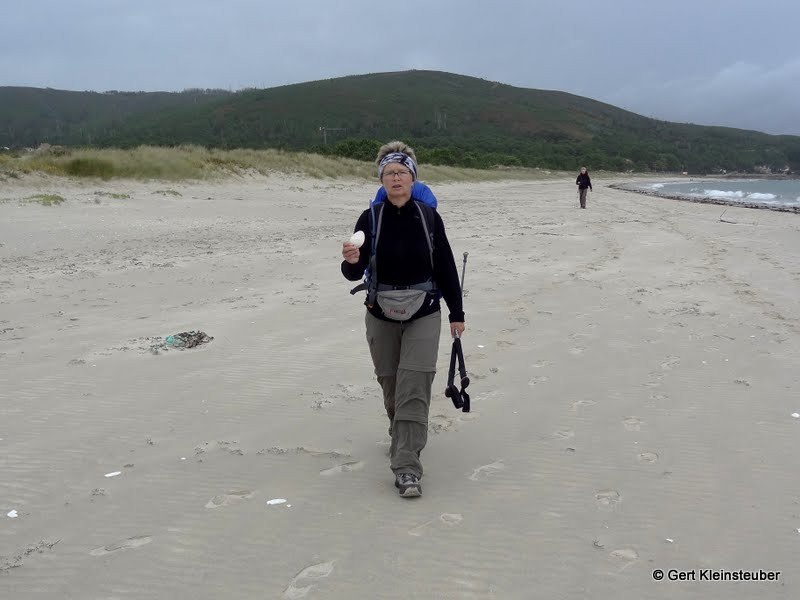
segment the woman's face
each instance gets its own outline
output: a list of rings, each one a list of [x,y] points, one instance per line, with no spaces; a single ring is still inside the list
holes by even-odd
[[[405,166],[399,163],[390,163],[385,166],[381,180],[383,186],[387,193],[389,200],[394,203],[407,201],[411,196],[411,191],[413,184],[413,179],[411,171]]]
[[[580,172],[581,174],[585,174],[586,172],[586,168],[581,168]]]

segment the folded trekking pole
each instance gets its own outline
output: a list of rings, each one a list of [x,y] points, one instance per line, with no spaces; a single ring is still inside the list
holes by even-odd
[[[451,354],[450,366],[448,373],[447,387],[445,391],[445,396],[451,399],[456,409],[460,409],[464,412],[470,412],[470,397],[465,391],[471,381],[467,375],[460,338],[457,332],[455,332]],[[468,253],[464,251],[461,284],[461,294],[463,300],[463,286]],[[456,360],[458,358],[458,368],[460,376],[461,390],[454,384]]]

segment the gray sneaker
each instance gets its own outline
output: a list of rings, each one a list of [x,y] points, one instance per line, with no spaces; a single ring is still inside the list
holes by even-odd
[[[395,480],[395,485],[399,490],[399,494],[403,497],[409,498],[414,497],[418,497],[422,495],[421,485],[417,476],[410,473],[398,473]]]

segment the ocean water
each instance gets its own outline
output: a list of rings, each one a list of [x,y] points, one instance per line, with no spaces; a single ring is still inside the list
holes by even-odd
[[[700,200],[705,199],[723,201],[733,204],[742,203],[760,205],[767,207],[792,207],[800,209],[800,179],[784,179],[780,180],[760,179],[717,180],[705,179],[692,179],[684,182],[656,182],[637,184],[631,187],[660,195],[685,197]]]

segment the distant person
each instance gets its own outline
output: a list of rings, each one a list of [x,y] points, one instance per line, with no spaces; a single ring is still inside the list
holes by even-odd
[[[585,209],[586,207],[587,189],[592,191],[592,183],[586,167],[581,167],[580,172],[576,180],[576,184],[578,187],[579,194],[580,208]]]
[[[427,441],[431,393],[439,351],[441,324],[440,297],[444,298],[449,309],[449,330],[452,336],[464,334],[465,324],[458,272],[441,217],[432,206],[412,195],[417,177],[417,165],[414,150],[401,142],[392,142],[381,147],[377,156],[378,176],[387,196],[360,214],[353,239],[343,244],[341,270],[347,280],[358,281],[369,268],[368,282],[354,288],[353,292],[367,289],[366,337],[378,382],[382,389],[385,407],[390,423],[390,467],[395,475],[395,485],[403,497],[420,497],[423,471],[419,456]]]

